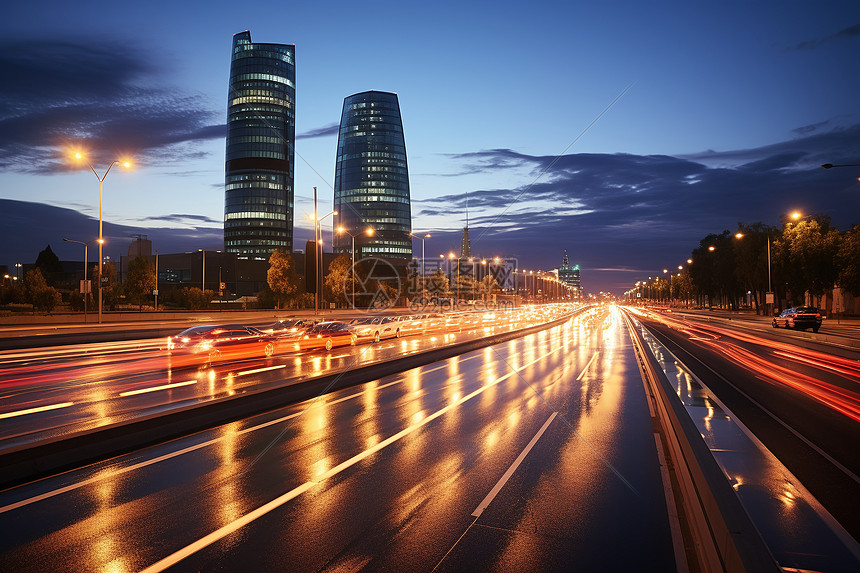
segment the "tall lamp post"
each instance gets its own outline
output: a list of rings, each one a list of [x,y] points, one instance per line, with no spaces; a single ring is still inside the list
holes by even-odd
[[[322,256],[323,252],[321,242],[321,224],[324,219],[332,215],[337,215],[338,211],[333,211],[321,217],[317,218],[316,201],[315,202],[314,216],[315,224],[315,232],[314,239],[316,252],[315,261],[315,281],[316,286],[315,303],[315,314],[318,312],[323,301],[322,291],[322,282],[320,277],[322,265]],[[314,188],[315,195],[316,200],[316,188]]]
[[[202,253],[202,263],[201,284],[201,289],[205,294],[205,249],[198,249],[198,251]]]
[[[337,230],[340,233],[344,233],[350,236],[352,245],[351,253],[352,255],[352,282],[351,280],[352,287],[351,300],[353,309],[355,309],[355,281],[356,283],[355,274],[355,239],[357,235],[351,234],[342,227],[338,227]],[[374,232],[375,232],[373,228],[366,228],[365,233],[369,236],[373,236]]]
[[[768,289],[765,295],[765,302],[766,312],[768,316],[773,314],[772,306],[774,303],[774,294],[772,289],[771,264],[771,230],[769,226],[767,229],[767,254],[768,276]],[[742,239],[745,235],[738,231],[735,236],[738,240]],[[792,213],[792,218],[796,219],[800,218],[800,213]]]
[[[422,244],[422,262],[421,266],[422,270],[421,274],[422,286],[422,297],[426,298],[426,286],[425,263],[425,239],[432,236],[428,233],[423,236],[424,237],[410,233],[410,236],[420,239]]]
[[[126,168],[130,167],[130,162],[119,160],[112,161],[105,172],[103,176],[99,176],[91,163],[80,153],[76,153],[75,158],[79,160],[85,160],[92,171],[99,181],[100,186],[99,199],[99,235],[98,239],[99,245],[99,254],[98,303],[98,323],[102,324],[103,300],[102,277],[103,269],[103,246],[104,242],[103,235],[103,185],[104,181],[114,164],[120,164]]]
[[[83,293],[84,297],[84,323],[87,323],[87,302],[90,292],[89,284],[87,280],[88,250],[88,245],[93,242],[100,240],[95,238],[93,241],[87,242],[63,238],[63,241],[84,245],[84,268],[83,283],[87,291]]]
[[[460,260],[457,256],[457,288],[456,292],[457,294],[457,298],[455,308],[459,307],[460,293],[459,295],[460,287]],[[451,251],[449,254],[449,259],[452,260],[455,258],[455,254]]]

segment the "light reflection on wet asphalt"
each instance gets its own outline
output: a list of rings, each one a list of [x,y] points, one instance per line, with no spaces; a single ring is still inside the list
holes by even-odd
[[[496,313],[497,321],[492,328],[473,324],[429,334],[384,340],[379,343],[335,348],[328,352],[323,349],[294,351],[291,344],[282,344],[273,358],[256,358],[215,364],[210,367],[198,365],[200,359],[170,358],[163,348],[165,340],[133,341],[16,351],[0,352],[0,447],[6,448],[126,421],[136,417],[153,414],[262,388],[282,385],[287,381],[311,377],[382,361],[539,323],[549,319],[549,310],[540,315],[523,312]]]
[[[177,570],[304,570],[373,568],[415,571],[444,570],[638,570],[672,570],[674,560],[650,419],[630,340],[617,310],[594,310],[550,330],[409,371],[52,478],[0,493],[0,521],[7,534],[0,538],[0,570],[141,570],[175,554]],[[471,515],[552,416],[550,423],[478,518]]]

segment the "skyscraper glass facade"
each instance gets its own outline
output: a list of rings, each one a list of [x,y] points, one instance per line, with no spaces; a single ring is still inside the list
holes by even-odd
[[[268,259],[273,250],[280,249],[290,252],[293,246],[295,106],[295,45],[251,43],[250,31],[234,34],[228,98],[225,176],[225,207],[224,232],[225,250],[246,259]]]
[[[348,232],[335,235],[334,250],[348,253],[352,245],[350,234],[355,236],[356,259],[371,256],[408,261],[412,256],[410,195],[406,151],[398,97],[393,93],[370,91],[349,96],[344,100],[338,140],[334,193],[335,227],[342,227]],[[374,229],[374,235],[368,236],[365,232],[368,227]]]

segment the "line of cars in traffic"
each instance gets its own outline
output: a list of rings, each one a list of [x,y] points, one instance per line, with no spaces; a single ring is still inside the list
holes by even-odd
[[[278,321],[268,327],[262,328],[237,324],[223,324],[203,325],[191,327],[167,339],[167,351],[172,358],[189,363],[210,363],[225,360],[233,360],[258,357],[267,358],[281,352],[320,349],[331,350],[336,347],[373,342],[410,335],[437,332],[454,332],[462,329],[465,323],[459,316],[437,314],[418,315],[365,316],[352,319],[348,321],[303,319],[288,319]]]
[[[520,322],[533,323],[553,317],[559,310],[548,308],[528,308],[498,312],[431,313],[407,315],[368,315],[346,320],[284,319],[262,328],[237,324],[218,324],[194,326],[167,338],[166,348],[173,365],[178,366],[251,358],[266,358],[285,352],[321,349],[329,351],[337,347],[377,342],[407,336],[438,333],[452,333],[479,328],[491,329],[502,324]]]

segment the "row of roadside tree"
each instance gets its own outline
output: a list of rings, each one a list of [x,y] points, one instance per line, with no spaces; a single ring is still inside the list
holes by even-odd
[[[778,228],[759,222],[749,224],[739,223],[737,231],[706,235],[692,252],[692,262],[674,276],[643,285],[647,299],[692,301],[699,305],[720,306],[736,309],[746,301],[759,313],[766,312],[766,292],[774,292],[776,308],[807,304],[823,308],[832,304],[836,292],[835,310],[851,312],[856,305],[853,298],[860,297],[860,224],[841,232],[832,225],[828,215],[814,215],[794,220],[786,218]]]

